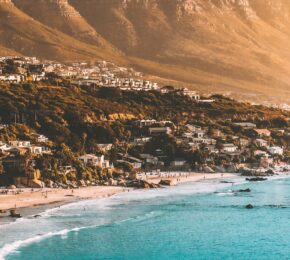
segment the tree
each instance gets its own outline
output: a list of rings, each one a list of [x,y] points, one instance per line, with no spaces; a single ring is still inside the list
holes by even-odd
[[[103,87],[99,89],[98,94],[99,97],[105,99],[118,100],[122,98],[122,93],[120,89],[119,88],[111,87]]]
[[[2,162],[3,161],[0,161],[0,175],[4,173],[4,168]]]

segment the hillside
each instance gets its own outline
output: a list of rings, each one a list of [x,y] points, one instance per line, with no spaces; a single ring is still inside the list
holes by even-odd
[[[116,56],[116,60],[120,62],[120,60],[117,53],[110,50],[107,50],[100,46],[93,46],[78,40],[50,27],[44,25],[23,12],[15,6],[12,2],[6,1],[0,1],[0,44],[4,47],[11,49],[21,54],[33,56],[38,56],[44,58],[56,58],[62,60],[78,60],[101,59],[112,59]]]
[[[257,143],[261,131],[270,133],[263,142],[268,142],[276,152],[273,156],[276,162],[289,162],[289,112],[261,106],[254,106],[217,95],[212,97],[215,101],[211,103],[198,102],[173,90],[166,94],[156,91],[124,91],[114,88],[93,88],[86,86],[71,85],[68,81],[58,79],[58,84],[52,79],[36,84],[13,84],[0,86],[0,138],[1,142],[0,163],[0,184],[6,186],[16,182],[14,177],[25,177],[21,182],[26,186],[36,185],[27,183],[27,175],[39,172],[43,181],[51,180],[59,184],[71,185],[70,181],[84,180],[104,184],[110,178],[125,178],[136,169],[161,167],[165,171],[180,170],[188,172],[191,167],[196,170],[197,164],[201,167],[199,171],[209,171],[201,166],[208,162],[217,172],[225,172],[228,164],[246,162],[256,167],[261,162],[259,156],[253,156],[254,152],[268,151],[266,147],[260,147]],[[87,158],[95,158],[100,153],[107,156],[107,164],[81,163],[80,154]],[[156,155],[157,165],[147,164],[145,159],[140,166],[141,154]],[[221,150],[232,142],[237,145],[230,145],[241,150],[229,155]],[[171,162],[183,158],[187,163],[181,168],[172,168]],[[197,132],[203,133],[204,137],[196,138]],[[73,166],[67,171],[61,167],[65,166]],[[139,161],[138,167],[131,163]],[[264,167],[268,169],[269,163]],[[241,145],[242,140],[245,145]]]
[[[109,51],[113,52],[114,50],[113,46],[112,46],[95,31],[79,13],[76,9],[69,4],[67,0],[60,0],[47,1],[31,0],[29,1],[15,0],[14,3],[17,7],[35,19],[48,26],[54,29],[58,30],[71,36],[81,41],[89,43],[95,46],[100,47]]]
[[[124,53],[127,64],[155,76],[160,77],[160,81],[171,81],[197,89],[203,92],[222,92],[244,100],[249,100],[259,103],[264,101],[278,104],[282,103],[290,104],[289,70],[290,66],[290,39],[289,18],[290,3],[286,0],[265,0],[262,5],[260,0],[170,0],[127,0],[51,0],[47,1],[27,0],[11,0],[12,4],[2,0],[0,4],[0,14],[2,18],[0,23],[1,37],[0,44],[21,54],[52,58],[64,61],[81,59],[86,60],[105,58],[121,64],[126,63],[122,54]]]
[[[167,0],[139,1],[132,0],[124,1],[107,1],[101,0],[83,1],[71,0],[71,2],[79,11],[102,35],[129,55],[156,62],[169,65],[161,66],[153,64],[138,62],[143,70],[180,81],[191,83],[200,88],[210,88],[216,91],[220,89],[245,95],[249,91],[258,95],[257,100],[261,99],[260,95],[272,96],[271,89],[275,88],[275,97],[285,101],[285,93],[289,93],[289,77],[287,71],[289,67],[289,35],[287,11],[289,3],[280,0],[266,1],[262,6],[260,0],[240,1],[226,1],[194,0],[170,1],[169,5]]]
[[[27,84],[17,85],[0,85],[0,113],[1,123],[11,125],[16,123],[24,124],[38,132],[46,135],[53,141],[59,144],[64,142],[75,151],[79,151],[82,146],[82,139],[85,133],[87,137],[88,144],[123,141],[134,136],[134,129],[127,126],[126,121],[145,118],[147,119],[154,118],[158,120],[171,120],[178,125],[189,121],[207,125],[214,125],[218,127],[231,120],[256,122],[260,127],[272,127],[271,122],[284,122],[279,118],[290,118],[289,112],[261,106],[254,106],[218,96],[215,97],[216,102],[210,104],[204,103],[197,103],[188,98],[173,93],[165,94],[158,92],[145,92],[121,91],[117,89],[103,88],[95,90],[89,87],[83,87],[72,85],[68,82],[64,81],[57,86],[53,81],[46,84],[35,85]],[[5,140],[9,137],[4,130],[1,140]],[[22,139],[26,137],[17,135],[11,137]]]

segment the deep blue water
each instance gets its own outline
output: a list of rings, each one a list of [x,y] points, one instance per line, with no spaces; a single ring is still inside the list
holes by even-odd
[[[117,195],[111,198],[81,202],[45,212],[40,219],[27,218],[6,226],[0,226],[0,258],[9,259],[55,259],[164,259],[290,259],[290,178],[256,183],[248,183],[238,180],[238,185],[222,184],[217,182],[205,183],[189,183],[166,189],[150,191],[138,191]],[[252,193],[239,193],[233,191],[250,187]],[[244,208],[249,202],[256,207],[250,210]]]

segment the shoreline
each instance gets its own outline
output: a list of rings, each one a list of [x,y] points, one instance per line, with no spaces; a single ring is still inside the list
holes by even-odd
[[[216,179],[220,180],[238,177],[241,175],[234,173],[193,173],[195,174],[190,174],[187,176],[183,176],[163,177],[159,177],[144,179],[147,181],[152,183],[157,184],[162,180],[169,180],[173,181],[174,184],[177,185],[181,183],[193,182],[197,182],[205,180],[212,180]]]
[[[24,192],[17,194],[0,195],[0,210],[8,210],[16,208],[16,209],[41,206],[57,203],[63,203],[73,201],[106,197],[111,196],[117,193],[123,192],[124,188],[116,186],[91,186],[77,189],[58,189],[50,188],[38,189],[34,189],[32,192],[31,189],[20,189]],[[127,191],[129,188],[126,188]]]
[[[7,195],[0,195],[0,210],[6,210],[6,214],[0,214],[0,225],[6,224],[15,221],[15,218],[8,217],[10,209],[14,209],[16,203],[16,209],[23,217],[40,214],[46,210],[54,208],[84,200],[99,199],[108,197],[125,192],[129,192],[134,190],[134,188],[121,187],[117,186],[92,186],[71,190],[73,189],[39,189],[31,192],[31,189],[21,189],[25,191],[15,195],[11,194]],[[197,173],[186,176],[163,177],[147,178],[146,181],[156,184],[160,182],[161,179],[172,180],[174,184],[174,186],[182,183],[197,182],[211,180],[217,180],[221,181],[242,176],[238,174],[232,173]],[[165,188],[170,186],[164,186]]]
[[[53,208],[53,207],[83,200],[110,197],[116,194],[134,190],[134,188],[121,187],[117,186],[92,186],[90,187],[85,187],[77,189],[56,189],[52,188],[36,189],[33,190],[29,188],[12,190],[11,189],[9,195],[0,194],[0,210],[8,211],[16,208],[18,212],[29,208],[46,207]],[[154,178],[148,178],[146,181],[157,184],[162,179],[169,179],[174,181],[176,185],[185,182],[195,182],[203,180],[207,180],[229,178],[237,177],[237,174],[222,174],[216,173],[212,174],[196,173],[197,174],[192,174],[187,177],[184,176],[180,177],[170,177],[164,178],[160,177]],[[22,190],[23,192],[16,194],[17,190]],[[0,218],[5,216],[0,214]],[[15,191],[15,195],[11,193]]]

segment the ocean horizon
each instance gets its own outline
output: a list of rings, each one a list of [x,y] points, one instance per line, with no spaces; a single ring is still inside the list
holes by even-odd
[[[268,181],[248,183],[241,177],[233,179],[235,185],[214,180],[181,184],[175,187],[152,190],[138,190],[128,193],[123,193],[107,198],[83,201],[62,206],[44,211],[37,218],[30,216],[20,219],[15,222],[0,226],[0,233],[3,234],[0,240],[0,259],[8,260],[13,259],[110,259],[290,259],[289,235],[290,231],[290,178],[272,177]],[[244,207],[248,204],[252,204],[255,208],[249,210]],[[245,193],[238,190],[250,188],[251,192]]]

